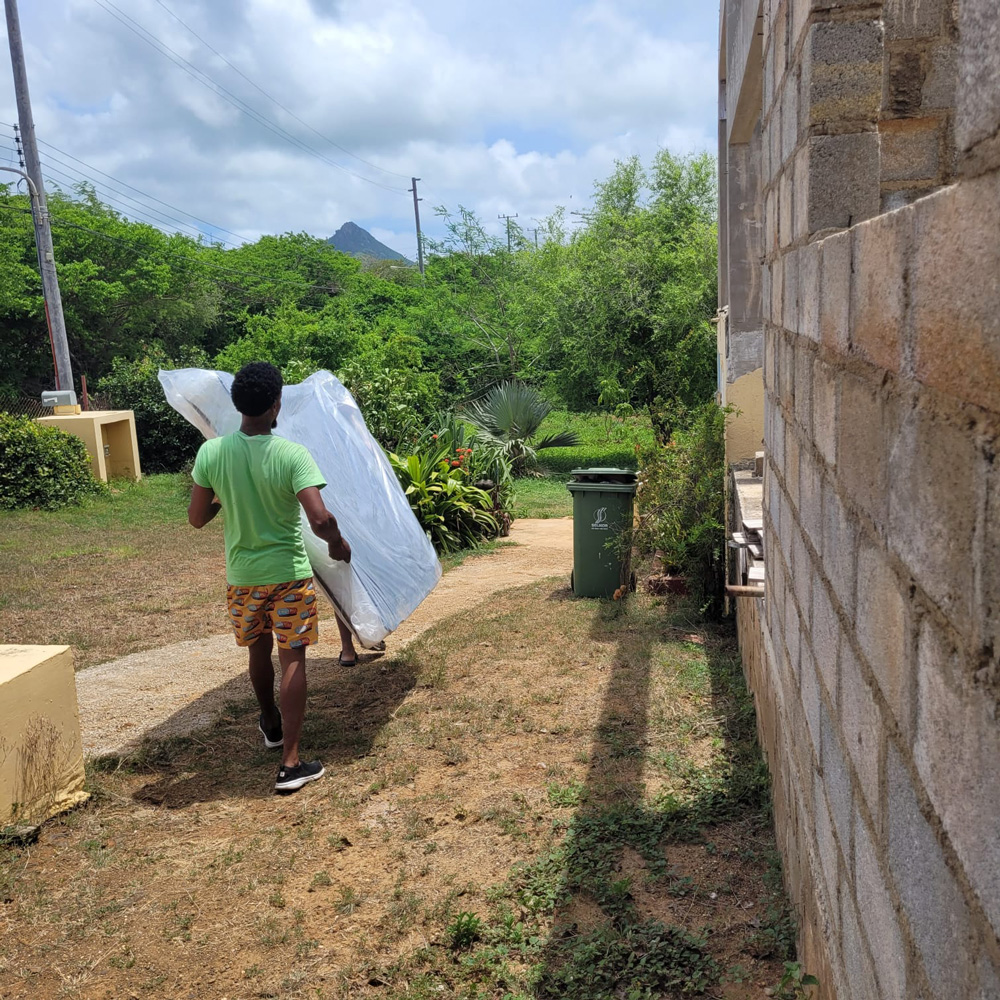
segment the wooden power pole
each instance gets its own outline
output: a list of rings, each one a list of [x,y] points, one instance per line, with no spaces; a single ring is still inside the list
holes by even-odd
[[[513,215],[498,214],[498,219],[504,219],[506,224],[506,229],[508,252],[512,252],[512,239],[511,220],[518,218],[518,214],[516,213]]]
[[[57,389],[73,391],[74,387],[72,369],[52,242],[51,228],[34,128],[16,0],[5,0],[6,19],[21,137],[23,147],[26,171],[34,188],[31,200],[46,316],[53,353]]]
[[[419,203],[422,199],[418,197],[417,190],[417,184],[420,178],[412,177],[412,187],[410,190],[413,194],[413,198],[417,239],[418,261],[418,267],[421,275],[424,276],[424,265],[421,230],[419,212]]]

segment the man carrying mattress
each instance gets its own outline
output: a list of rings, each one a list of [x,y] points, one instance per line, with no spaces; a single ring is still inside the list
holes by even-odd
[[[200,529],[224,509],[229,617],[239,646],[249,647],[249,674],[261,711],[259,726],[266,748],[282,747],[282,761],[275,785],[277,791],[293,791],[325,774],[320,761],[301,762],[298,749],[306,702],[306,648],[318,640],[316,597],[300,524],[300,504],[314,533],[328,544],[331,559],[350,562],[351,550],[333,515],[325,508],[320,491],[327,483],[305,447],[271,434],[281,407],[282,376],[274,366],[261,362],[246,365],[234,378],[230,395],[243,420],[239,432],[206,441],[199,449],[192,473],[194,484],[188,514],[190,524]],[[338,618],[342,646],[341,664],[356,662],[352,634]],[[274,700],[274,674],[271,657],[276,635],[281,674],[280,715]]]

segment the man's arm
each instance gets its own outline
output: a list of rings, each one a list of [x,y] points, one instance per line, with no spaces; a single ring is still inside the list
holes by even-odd
[[[221,511],[221,504],[216,501],[214,491],[194,483],[192,490],[192,495],[188,510],[189,523],[196,528],[202,528],[212,520]]]
[[[334,515],[325,508],[319,488],[311,485],[297,493],[297,497],[304,510],[314,533],[320,538],[328,543],[329,553],[331,559],[350,563],[352,549],[342,535]]]

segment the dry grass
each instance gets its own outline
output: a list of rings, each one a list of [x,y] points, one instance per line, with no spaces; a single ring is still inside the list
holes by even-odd
[[[8,643],[71,644],[76,648],[78,668],[183,639],[216,635],[225,628],[225,564],[220,522],[197,532],[187,525],[188,479],[179,475],[149,476],[138,484],[115,484],[110,494],[65,511],[0,513],[0,610],[4,617],[3,640]]]
[[[704,631],[674,619],[670,606],[640,597],[625,607],[574,600],[550,584],[507,593],[428,632],[400,662],[374,661],[345,672],[329,661],[313,661],[305,746],[323,758],[329,775],[293,798],[270,794],[277,758],[261,748],[252,702],[237,703],[207,733],[147,746],[136,758],[90,764],[92,804],[45,827],[38,845],[0,852],[0,996],[13,998],[226,997],[548,998],[605,996],[589,987],[565,988],[566,974],[612,962],[622,940],[650,942],[663,925],[686,943],[678,952],[714,997],[756,997],[777,979],[790,935],[776,873],[752,720],[729,633]],[[713,930],[700,950],[692,944],[701,927]]]

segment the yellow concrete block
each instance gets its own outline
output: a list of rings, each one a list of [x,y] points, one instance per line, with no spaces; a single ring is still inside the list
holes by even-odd
[[[0,645],[0,828],[8,825],[37,824],[84,801],[84,767],[72,652],[69,646],[20,646]]]
[[[757,369],[725,385],[724,405],[732,405],[738,410],[728,418],[726,429],[726,463],[752,461],[763,446],[764,424],[764,396],[763,369]]]
[[[93,473],[96,479],[106,482],[111,478],[126,478],[138,481],[141,477],[141,473],[133,410],[113,410],[103,411],[92,410],[74,414],[55,415],[38,419],[38,423],[59,428],[82,439],[91,457]]]

